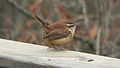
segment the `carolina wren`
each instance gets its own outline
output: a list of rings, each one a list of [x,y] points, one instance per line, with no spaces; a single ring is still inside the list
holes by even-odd
[[[45,24],[44,21],[41,20],[37,15],[33,15],[34,19],[35,18],[40,22],[43,29],[43,37],[46,42],[48,42],[48,44],[51,45],[49,46],[54,48],[54,46],[58,46],[66,43],[70,41],[70,39],[71,41],[73,37],[75,32],[76,25],[74,24],[70,21],[61,21],[54,23],[50,25]]]

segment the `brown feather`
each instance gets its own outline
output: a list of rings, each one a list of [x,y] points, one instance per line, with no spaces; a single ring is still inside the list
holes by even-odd
[[[67,30],[63,31],[58,30],[60,31],[58,32],[57,30],[52,30],[54,31],[50,31],[45,37],[44,35],[44,39],[51,40],[55,40],[60,39],[66,37],[70,34],[70,31],[65,31]]]
[[[49,32],[47,31],[50,30],[47,25],[46,23],[45,25],[45,23],[40,17],[35,14],[33,14],[33,17],[37,19],[45,31],[45,32]]]

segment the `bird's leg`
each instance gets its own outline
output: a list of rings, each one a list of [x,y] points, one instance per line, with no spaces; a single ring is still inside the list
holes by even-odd
[[[56,50],[61,50],[59,51],[64,50],[68,50],[60,46],[51,46],[48,48],[54,48]]]

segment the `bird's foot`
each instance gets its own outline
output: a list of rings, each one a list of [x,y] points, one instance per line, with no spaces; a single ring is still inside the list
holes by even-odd
[[[60,46],[52,46],[48,48],[50,48],[58,51],[68,50]]]

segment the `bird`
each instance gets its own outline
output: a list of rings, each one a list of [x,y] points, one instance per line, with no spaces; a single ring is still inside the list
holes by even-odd
[[[69,42],[72,40],[75,33],[76,25],[72,22],[67,20],[65,21],[59,21],[49,25],[46,24],[38,15],[34,14],[33,17],[38,20],[39,23],[41,24],[43,32],[43,38],[48,44],[50,48],[53,48],[58,49],[59,47],[60,46]]]

